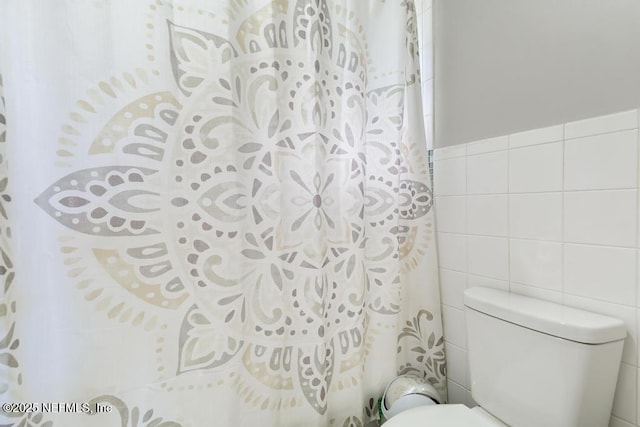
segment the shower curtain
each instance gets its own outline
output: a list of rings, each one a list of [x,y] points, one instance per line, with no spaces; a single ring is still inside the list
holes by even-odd
[[[0,278],[0,426],[31,426],[365,426],[378,418],[377,402],[387,383],[400,373],[424,377],[445,396],[445,371],[430,181],[421,105],[415,4],[411,1],[357,0],[59,0],[0,2]]]

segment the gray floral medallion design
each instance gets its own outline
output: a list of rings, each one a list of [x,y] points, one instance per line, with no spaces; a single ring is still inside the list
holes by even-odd
[[[20,341],[16,335],[16,327],[15,316],[17,308],[17,304],[13,295],[15,274],[11,249],[11,228],[9,222],[8,205],[11,201],[9,179],[7,153],[7,122],[2,75],[0,73],[0,401],[6,401],[12,390],[21,386],[22,382],[21,368],[16,351],[20,345]],[[0,423],[6,415],[0,411]]]
[[[230,385],[247,405],[269,411],[306,407],[323,416],[334,392],[359,388],[364,379],[362,364],[379,348],[390,347],[400,371],[419,371],[440,387],[445,383],[442,330],[430,312],[401,313],[406,304],[404,275],[416,271],[432,244],[432,194],[429,187],[426,149],[421,138],[413,138],[406,123],[406,93],[418,86],[417,68],[397,82],[375,86],[363,26],[339,1],[261,1],[261,8],[244,1],[232,1],[228,14],[209,14],[198,27],[172,16],[154,27],[170,61],[167,70],[138,70],[100,82],[95,91],[112,110],[99,131],[91,133],[77,124],[75,141],[58,151],[61,174],[34,202],[66,230],[61,249],[67,255],[69,274],[111,320],[134,325],[158,336],[158,380],[166,393],[192,386],[196,372],[214,376],[218,384]],[[368,396],[334,424],[363,425],[376,417]],[[406,316],[417,316],[398,336],[398,344],[381,341]],[[78,113],[91,120],[102,106],[80,99]],[[150,6],[156,21],[176,6],[159,0]],[[406,49],[415,62],[415,28],[410,28]],[[413,3],[407,3],[407,20],[414,24]],[[110,281],[92,279],[98,267]],[[404,345],[414,354],[405,360]],[[162,82],[170,74],[172,85]]]

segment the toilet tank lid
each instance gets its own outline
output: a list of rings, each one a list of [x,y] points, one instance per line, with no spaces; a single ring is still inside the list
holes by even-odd
[[[464,304],[469,308],[506,321],[547,334],[578,342],[590,344],[598,344],[625,339],[626,335],[626,328],[624,322],[618,319],[546,301],[536,299],[492,288],[475,287],[464,290]]]

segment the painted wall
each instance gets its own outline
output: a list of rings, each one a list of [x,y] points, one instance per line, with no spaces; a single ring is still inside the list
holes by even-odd
[[[635,108],[640,100],[640,2],[636,0],[434,0],[435,68],[435,147],[443,147],[511,133]]]
[[[640,216],[638,206],[639,172],[638,109],[617,114],[553,126],[434,150],[434,180],[436,223],[449,383],[450,402],[473,405],[468,374],[466,332],[463,307],[463,290],[473,286],[491,286],[617,317],[625,321],[628,331],[610,427],[640,426],[638,323],[640,312],[640,282],[638,278]]]

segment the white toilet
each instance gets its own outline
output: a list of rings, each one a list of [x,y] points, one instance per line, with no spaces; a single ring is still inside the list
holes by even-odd
[[[624,323],[620,320],[597,314],[494,289],[477,287],[466,290],[464,297],[468,342],[468,354],[472,397],[480,406],[470,409],[463,405],[434,405],[417,407],[401,413],[384,423],[384,427],[423,427],[427,426],[486,427],[506,426],[523,427],[607,427],[609,420],[626,331]]]

